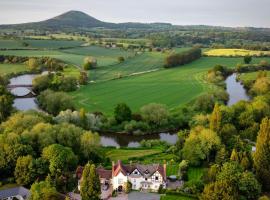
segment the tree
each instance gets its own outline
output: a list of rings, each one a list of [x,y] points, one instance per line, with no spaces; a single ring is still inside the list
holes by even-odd
[[[234,148],[231,154],[230,160],[232,161],[239,162],[240,159],[238,153]]]
[[[32,156],[28,155],[28,156],[19,157],[17,160],[16,167],[14,173],[15,179],[16,177],[16,182],[20,185],[27,185],[34,181],[33,180],[35,176],[35,171],[33,167],[33,160]]]
[[[264,118],[260,126],[260,130],[258,134],[256,145],[256,150],[254,154],[254,165],[258,179],[261,183],[263,187],[263,189],[269,191],[270,189],[270,139],[270,119],[268,118]]]
[[[211,183],[205,186],[204,190],[200,198],[200,200],[237,200],[237,196],[235,191],[232,185],[229,183],[225,181],[216,181],[218,182]]]
[[[238,186],[240,195],[241,195],[246,198],[245,199],[249,200],[258,199],[259,196],[261,192],[261,186],[258,182],[254,175],[250,172],[243,172],[239,180]]]
[[[36,58],[30,58],[27,62],[28,69],[31,71],[37,70],[39,66],[39,62],[38,61]]]
[[[80,195],[81,193],[82,200],[99,200],[100,198],[101,193],[100,182],[98,174],[96,173],[96,169],[94,164],[88,164],[90,163],[86,164],[83,171],[81,184]]]
[[[129,121],[131,120],[132,112],[130,108],[124,103],[120,103],[122,104],[118,104],[115,108],[114,110],[114,114],[115,120],[119,123],[121,123],[125,121]]]
[[[130,193],[132,189],[132,183],[130,181],[126,181],[128,182],[125,182],[124,187],[124,189],[126,193]]]
[[[121,57],[118,57],[118,62],[122,63],[123,61],[124,63],[125,59],[123,56],[119,56]]]
[[[210,129],[214,131],[218,131],[220,130],[221,122],[221,115],[220,108],[218,104],[215,104],[214,110],[213,111],[210,117]]]
[[[65,93],[63,92],[54,92],[50,90],[46,90],[40,94],[37,99],[39,99],[38,100],[40,107],[50,113],[50,114],[57,115],[60,111],[70,109],[74,109],[74,104],[71,97]]]
[[[79,84],[82,85],[87,85],[88,80],[88,76],[87,72],[83,71],[80,72],[79,80]]]
[[[220,138],[218,137],[216,133],[209,129],[207,129],[200,127],[196,127],[198,128],[193,129],[190,134],[186,141],[182,150],[182,153],[183,159],[190,161],[190,164],[195,166],[199,165],[202,161],[207,159],[209,162],[210,154],[215,152],[215,151],[219,150],[221,142],[220,143]]]
[[[82,134],[80,139],[81,145],[81,150],[84,156],[87,160],[91,160],[91,155],[96,152],[100,145],[100,138],[98,134],[96,133],[88,132],[86,132]],[[93,160],[93,157],[92,158]]]
[[[13,109],[13,97],[11,95],[5,94],[6,95],[1,95],[0,98],[0,123],[7,119],[7,118],[11,113]]]
[[[32,185],[30,191],[30,200],[59,200],[59,196],[57,192],[55,187],[52,186],[49,182],[45,181],[40,181],[42,182],[37,182]]]
[[[246,64],[250,64],[252,60],[252,57],[250,55],[246,55],[244,58],[244,63]]]
[[[89,70],[97,67],[97,60],[93,57],[89,56],[84,59],[84,63],[83,66],[84,70]]]
[[[159,127],[167,124],[169,119],[169,112],[166,106],[161,104],[151,103],[150,104],[143,106],[140,110],[141,115],[143,120],[153,127]]]
[[[73,171],[76,167],[78,161],[77,158],[71,149],[72,148],[62,146],[62,145],[57,144],[53,144],[43,149],[42,156],[42,158],[48,161],[49,163],[49,167],[50,173],[54,176],[65,174],[68,172]]]

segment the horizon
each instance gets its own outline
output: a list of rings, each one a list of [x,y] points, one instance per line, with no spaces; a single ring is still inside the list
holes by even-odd
[[[270,6],[270,2],[266,0],[254,1],[256,0],[241,0],[234,4],[230,5],[234,0],[230,0],[225,2],[216,2],[213,0],[204,0],[195,3],[194,0],[185,3],[181,2],[172,1],[168,3],[163,0],[157,0],[155,4],[153,0],[149,0],[143,5],[137,2],[124,2],[124,0],[117,0],[114,2],[105,2],[105,0],[101,0],[97,2],[82,0],[79,1],[84,2],[83,6],[70,0],[66,0],[65,3],[49,4],[54,1],[48,0],[46,2],[42,2],[39,0],[29,0],[25,2],[19,2],[19,0],[14,0],[11,2],[0,0],[0,9],[1,13],[0,20],[0,25],[11,24],[17,24],[43,21],[57,16],[72,10],[83,12],[101,21],[116,23],[134,22],[143,23],[170,23],[174,25],[204,25],[211,26],[234,27],[247,27],[270,28],[270,13],[267,12],[267,6]],[[249,8],[251,8],[253,13],[251,17],[250,13]],[[256,2],[256,7],[251,5]]]

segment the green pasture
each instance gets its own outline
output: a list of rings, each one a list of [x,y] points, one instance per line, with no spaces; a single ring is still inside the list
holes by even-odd
[[[11,73],[15,73],[28,71],[27,70],[27,69],[26,65],[20,64],[0,64],[0,75],[7,75]]]
[[[23,40],[23,42],[25,42],[30,45],[29,46],[30,48],[47,49],[56,49],[61,48],[76,47],[81,45],[85,42],[81,41],[69,40]]]
[[[202,177],[205,171],[205,168],[195,167],[189,167],[188,172],[188,181],[197,181],[201,180]]]
[[[150,71],[159,69],[163,68],[163,65],[166,54],[154,52],[147,52],[128,59],[122,63],[117,64],[112,66],[106,66],[95,69],[90,71],[90,75],[89,76],[90,80],[97,81],[101,81],[113,79],[117,79],[120,77],[131,75],[135,75],[138,73],[146,73]]]
[[[250,81],[256,80],[257,76],[259,72],[258,71],[256,72],[243,73],[239,75],[239,79],[245,81],[247,81],[252,80]],[[270,71],[267,71],[267,75],[269,78],[270,72]]]
[[[118,57],[122,56],[126,59],[127,59],[134,56],[134,52],[130,51],[127,51],[116,48],[114,49],[110,48],[106,48],[97,46],[90,46],[88,47],[82,47],[69,49],[63,50],[61,52],[72,55],[79,55],[84,57],[89,56],[95,57],[97,59],[98,63],[98,67],[99,67],[116,64],[118,63]],[[79,63],[82,64],[82,63],[83,62]]]
[[[233,68],[244,60],[241,58],[231,58],[209,57],[204,57],[194,62],[183,66],[170,69],[166,69],[160,68],[160,70],[154,72],[107,81],[94,83],[90,83],[89,85],[81,87],[78,91],[71,93],[77,108],[84,108],[89,111],[100,111],[108,114],[112,114],[114,107],[119,103],[123,102],[128,104],[134,112],[138,111],[140,107],[149,103],[159,103],[167,105],[171,109],[175,109],[189,102],[200,95],[213,89],[213,86],[207,83],[203,78],[209,69],[218,64],[224,65]],[[254,58],[253,61],[255,63],[260,61],[260,58]],[[90,76],[94,76],[94,72],[90,71]],[[132,63],[132,59],[128,61]],[[131,66],[127,66],[127,70]]]
[[[0,49],[14,49],[21,48],[19,49],[23,48],[27,48],[28,47],[24,47],[22,44],[22,41],[20,40],[8,40],[0,39]]]

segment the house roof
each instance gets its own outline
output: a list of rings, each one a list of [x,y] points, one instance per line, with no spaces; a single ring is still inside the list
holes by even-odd
[[[118,162],[114,167],[114,171],[113,175],[116,176],[121,172],[125,175],[130,174],[136,169],[140,172],[141,175],[145,177],[148,177],[152,176],[155,172],[159,172],[164,179],[166,179],[166,172],[163,166],[159,164],[144,165],[138,164],[122,165],[124,164],[120,161],[118,161]]]
[[[23,187],[16,187],[12,188],[3,190],[0,190],[0,199],[4,199],[10,197],[19,195],[23,197],[24,199],[28,199],[30,196],[30,191],[27,189]]]
[[[107,170],[101,167],[98,167],[96,170],[96,171],[100,178],[111,179],[112,175],[112,171],[111,170]],[[80,166],[78,166],[76,170],[76,177],[79,179],[81,179],[84,167]]]

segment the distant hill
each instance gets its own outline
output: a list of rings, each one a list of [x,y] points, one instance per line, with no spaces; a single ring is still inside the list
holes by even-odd
[[[102,28],[148,28],[159,27],[166,26],[164,27],[172,26],[171,24],[167,23],[154,23],[150,24],[138,23],[120,23],[120,24],[104,22],[97,19],[82,12],[78,11],[70,11],[50,19],[44,21],[20,24],[8,25],[0,25],[0,28],[7,29],[13,29],[24,30],[28,29],[45,30],[52,30],[56,31],[56,30],[79,29]]]

